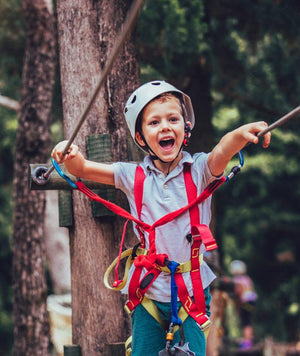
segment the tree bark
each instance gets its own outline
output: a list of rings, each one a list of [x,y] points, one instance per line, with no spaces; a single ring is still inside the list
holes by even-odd
[[[128,320],[123,311],[123,300],[119,293],[111,292],[104,287],[103,280],[104,272],[112,260],[118,253],[122,224],[117,217],[92,218],[90,202],[78,192],[73,192],[73,198],[75,227],[70,231],[71,272],[73,343],[80,344],[82,355],[91,355],[102,354],[106,343],[124,341],[129,332]],[[65,137],[69,138],[98,81],[102,69],[123,22],[131,1],[126,0],[105,0],[100,2],[77,0],[79,1],[58,1],[58,20],[61,75]],[[84,153],[86,137],[92,134],[110,133],[113,160],[128,160],[127,142],[128,134],[124,120],[122,110],[128,96],[138,84],[139,69],[137,65],[133,35],[125,44],[112,69],[75,141]],[[124,196],[118,195],[117,200],[119,204],[124,202]]]
[[[17,133],[14,172],[14,211],[13,234],[13,306],[14,328],[14,355],[42,355],[47,355],[49,347],[49,325],[46,305],[47,289],[45,274],[45,265],[44,222],[45,192],[29,191],[26,174],[29,163],[46,160],[49,156],[51,106],[55,69],[55,24],[52,6],[49,1],[33,0],[35,1],[23,0],[23,8],[26,30],[26,46],[23,73],[23,82],[21,100],[21,108]]]

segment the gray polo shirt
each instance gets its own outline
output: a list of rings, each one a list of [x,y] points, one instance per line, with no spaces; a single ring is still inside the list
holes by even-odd
[[[141,164],[146,176],[144,184],[143,199],[141,218],[146,223],[151,225],[163,216],[188,204],[183,172],[184,163],[191,163],[191,172],[193,180],[197,187],[198,196],[215,177],[211,175],[207,162],[208,154],[202,153],[198,153],[192,156],[184,150],[182,159],[167,177],[159,170],[154,165],[148,155]],[[190,233],[190,221],[189,212],[187,211],[174,220],[156,229],[156,245],[157,253],[166,253],[170,259],[179,263],[190,260],[190,245],[185,236]],[[119,162],[114,164],[114,175],[116,188],[121,189],[126,195],[128,199],[132,216],[138,217],[134,198],[134,181],[136,166],[134,163]],[[146,297],[162,302],[166,302],[170,301],[170,275],[162,272],[146,293]],[[200,204],[200,222],[204,224],[209,225],[211,217],[211,198],[209,198]],[[205,261],[201,266],[201,276],[204,289],[212,282],[215,276]],[[189,273],[185,273],[183,276],[189,292],[191,296],[193,295],[191,282]],[[145,233],[146,244],[146,248],[149,248],[148,239],[148,235]],[[129,281],[133,272],[134,266],[132,266],[129,276]],[[128,287],[127,285],[122,292],[127,293]],[[205,252],[203,244],[201,252]],[[137,231],[135,231],[137,238],[139,238]]]

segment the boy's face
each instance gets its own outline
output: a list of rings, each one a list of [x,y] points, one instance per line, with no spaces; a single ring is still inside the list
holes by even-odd
[[[179,100],[175,97],[170,95],[170,96],[161,98],[150,102],[145,108],[143,113],[141,129],[144,137],[151,150],[164,162],[171,162],[176,159],[180,160],[181,156],[177,157],[182,145],[184,138],[184,120],[182,114],[181,106]],[[142,146],[146,146],[140,134],[137,131],[136,136],[137,142]]]

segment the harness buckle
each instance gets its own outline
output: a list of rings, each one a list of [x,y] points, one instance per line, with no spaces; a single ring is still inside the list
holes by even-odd
[[[128,300],[124,306],[124,309],[128,316],[129,315],[130,316],[132,312],[132,310],[127,306],[129,305],[127,305],[129,301]]]
[[[140,242],[138,243],[133,247],[131,256],[132,258],[133,261],[137,256],[137,250],[140,246],[141,244]]]
[[[218,247],[216,242],[208,226],[204,224],[196,224],[198,225],[193,225],[191,229],[191,233],[195,243],[195,241],[200,241],[204,244],[206,251],[214,250]]]
[[[211,325],[212,324],[210,318],[206,315],[204,316],[208,319],[200,325],[201,324],[198,324],[202,332],[203,332],[208,329]]]
[[[186,234],[186,238],[190,244],[193,244],[194,241],[193,236],[190,232],[187,236]]]

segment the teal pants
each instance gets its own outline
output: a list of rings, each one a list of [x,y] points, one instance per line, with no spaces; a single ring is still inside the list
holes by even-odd
[[[135,309],[132,316],[132,356],[158,356],[159,351],[164,350],[166,343],[166,331],[162,327],[146,310],[142,305],[138,305]],[[183,328],[186,342],[189,342],[189,348],[198,356],[205,356],[206,345],[206,341],[203,333],[194,319],[188,316],[183,324]],[[160,313],[161,318],[165,321],[167,325],[170,323],[171,313],[170,303],[163,303],[154,301],[154,302]],[[210,315],[209,309],[211,297],[209,293],[209,288],[204,289],[207,315]],[[180,341],[179,330],[174,335],[174,344]],[[178,301],[178,309],[182,304]]]

